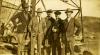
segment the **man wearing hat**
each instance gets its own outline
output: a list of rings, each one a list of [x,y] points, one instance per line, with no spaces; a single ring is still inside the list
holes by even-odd
[[[71,55],[74,55],[74,36],[73,35],[79,36],[79,35],[81,31],[81,26],[79,22],[74,18],[71,17],[73,16],[71,16],[73,12],[69,7],[65,12],[66,16],[67,16],[65,20],[64,21],[65,31],[66,33],[67,43],[65,44],[65,48],[66,54],[70,52]],[[77,28],[77,30],[74,29]]]
[[[35,45],[37,44],[37,54],[40,55],[41,55],[42,42],[44,37],[45,31],[45,25],[46,27],[45,19],[41,16],[42,14],[42,9],[40,8],[38,8],[36,12],[37,12],[37,15],[33,17],[30,23],[31,27],[32,27],[31,31],[34,37],[34,39],[37,39],[37,43]],[[34,43],[33,45],[33,50],[34,48]]]
[[[60,27],[60,22],[61,22],[60,14],[62,13],[60,11],[56,11],[54,12],[56,19],[54,19],[52,24],[52,30],[51,30],[52,31],[52,41],[54,42],[52,43],[52,55],[57,55],[57,53],[58,53],[58,55],[61,55],[61,43],[60,43],[60,36],[59,35],[60,34],[60,28],[59,27]],[[58,50],[56,51],[56,50]],[[58,52],[56,53],[56,52]]]
[[[43,44],[46,51],[45,53],[46,55],[50,55],[51,51],[52,39],[52,31],[51,33],[52,25],[53,21],[54,23],[54,18],[52,16],[53,11],[50,9],[46,11],[47,15],[45,18],[46,24],[46,33],[44,37],[43,43],[41,44]]]
[[[25,6],[21,12],[19,12],[12,17],[11,16],[11,20],[14,26],[14,30],[13,28],[15,35],[16,33],[16,39],[18,43],[18,54],[16,55],[21,55],[21,53],[24,49],[25,41],[25,35],[27,32],[27,27],[30,21],[30,16],[28,12],[27,13],[28,8],[27,10],[28,7],[28,4],[26,4],[27,6]]]

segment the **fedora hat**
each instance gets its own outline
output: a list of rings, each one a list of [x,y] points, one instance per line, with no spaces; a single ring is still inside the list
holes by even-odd
[[[73,13],[72,9],[68,8],[67,8],[65,12],[66,13]]]
[[[62,13],[59,11],[55,11],[54,14],[56,15],[60,15]]]
[[[52,9],[50,9],[45,12],[49,13],[52,13],[53,12]]]

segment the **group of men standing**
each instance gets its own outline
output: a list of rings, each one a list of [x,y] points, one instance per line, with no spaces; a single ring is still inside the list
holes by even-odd
[[[67,55],[67,53],[71,53],[69,54],[74,55],[74,38],[73,36],[74,34],[78,36],[80,34],[81,28],[80,23],[74,18],[72,18],[71,14],[74,12],[70,9],[67,9],[65,12],[66,15],[65,20],[62,20],[60,17],[61,13],[60,11],[53,11],[51,9],[46,11],[47,15],[44,19],[41,15],[42,13],[42,12],[41,8],[38,8],[36,12],[37,12],[37,15],[33,17],[30,16],[29,13],[28,14],[25,10],[22,12],[17,14],[13,17],[11,19],[12,23],[13,21],[14,27],[14,32],[17,33],[16,37],[17,35],[18,45],[18,55],[22,54],[20,52],[23,48],[24,50],[25,34],[27,31],[27,30],[31,33],[31,37],[32,35],[37,41],[36,40],[37,44],[36,42],[37,46],[37,55],[42,55],[42,51],[46,52],[46,55],[50,55],[51,52],[52,54],[53,55],[63,55],[61,54],[62,52],[62,46],[63,46],[65,50],[64,51],[65,55]],[[55,18],[52,16],[53,12],[54,12],[55,16]],[[31,44],[31,48],[33,45],[33,49],[35,48],[34,44],[35,45],[34,43],[32,46]],[[77,29],[75,32],[75,27],[77,27]]]
[[[73,36],[74,34],[78,36],[80,34],[81,28],[80,23],[74,18],[72,18],[71,14],[74,12],[70,9],[68,9],[65,11],[66,17],[65,21],[64,19],[63,21],[60,17],[61,13],[60,11],[56,11],[54,12],[55,16],[55,18],[52,16],[53,12],[51,9],[46,11],[47,15],[45,18],[43,18],[41,17],[42,11],[40,8],[38,9],[37,10],[37,14],[36,16],[32,18],[31,22],[32,30],[31,30],[34,34],[37,39],[37,49],[38,47],[37,51],[39,54],[37,55],[42,55],[42,54],[41,52],[45,50],[46,51],[46,55],[50,55],[51,52],[53,54],[51,55],[55,55],[59,54],[57,55],[62,55],[62,48],[61,46],[63,45],[65,49],[64,51],[66,52],[63,52],[67,55],[67,53],[71,53],[69,54],[74,55],[74,45],[73,41],[74,43],[74,38]],[[75,32],[75,27],[77,27],[77,29]],[[44,45],[43,46],[43,47],[40,46]]]

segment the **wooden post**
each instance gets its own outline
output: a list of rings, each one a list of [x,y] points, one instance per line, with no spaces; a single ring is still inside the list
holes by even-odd
[[[2,2],[4,0],[0,0],[0,14],[1,14]]]
[[[32,2],[32,16],[35,16],[35,12],[36,4],[36,0],[31,0]]]
[[[35,47],[35,36],[34,37],[31,35],[31,55],[34,55],[35,54],[35,50],[34,50],[35,48],[34,47]],[[32,17],[35,16],[35,5],[36,5],[36,0],[31,0],[31,3],[32,3]],[[32,33],[31,33],[32,34]]]

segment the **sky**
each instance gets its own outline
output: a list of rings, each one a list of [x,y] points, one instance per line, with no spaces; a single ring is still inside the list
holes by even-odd
[[[83,15],[88,16],[100,17],[100,0],[82,0],[82,5],[83,11]]]
[[[81,0],[82,2],[82,8],[83,16],[89,16],[100,17],[100,0]],[[51,2],[50,6],[49,4],[48,4],[49,8],[51,6],[53,8],[63,9],[68,6],[64,6],[67,4],[63,3],[65,4],[61,3],[60,2],[61,1],[57,0],[49,0],[48,3],[50,3]],[[72,0],[75,1],[80,1],[78,0]],[[57,1],[58,1],[59,1],[58,3]],[[58,4],[58,8],[57,6]],[[71,0],[69,0],[69,1],[70,1]],[[45,4],[46,4],[46,3],[45,2]],[[56,4],[55,5],[55,3],[56,3]]]
[[[100,0],[82,0],[82,8],[83,16],[87,16],[100,17]],[[45,6],[46,4],[46,9],[52,9],[57,10],[55,9],[60,10],[65,9],[69,6],[59,0],[44,0]],[[20,3],[20,1],[18,0],[3,0],[5,1],[9,1],[7,2],[13,3],[17,5],[21,4]],[[41,3],[40,1],[37,6],[38,7],[44,8],[43,7]],[[72,0],[75,1],[80,1],[78,0]],[[69,0],[69,1],[70,1],[71,0]],[[43,8],[43,10],[44,10],[44,9]]]

